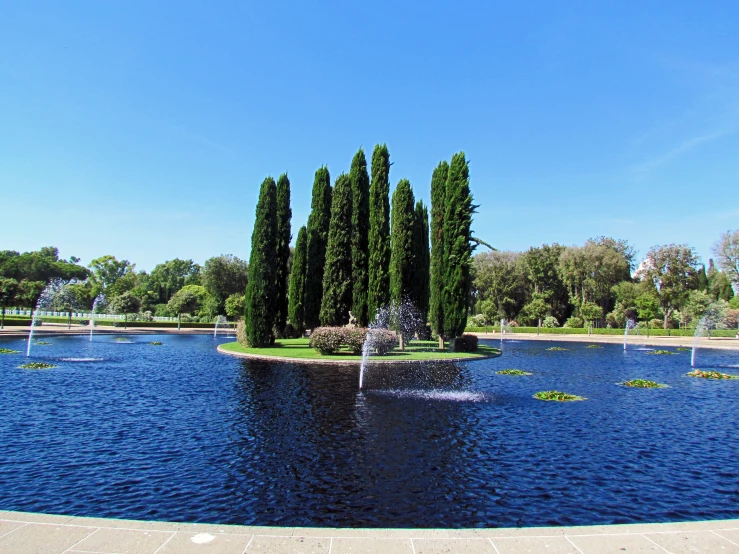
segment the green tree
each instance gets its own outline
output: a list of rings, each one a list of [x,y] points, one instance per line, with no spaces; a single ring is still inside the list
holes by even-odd
[[[117,314],[123,314],[125,317],[125,321],[127,324],[127,317],[129,313],[138,313],[140,306],[140,299],[130,292],[127,291],[112,299],[109,306],[112,311]]]
[[[277,227],[276,274],[276,295],[275,328],[279,336],[283,334],[288,314],[288,281],[289,277],[288,268],[288,261],[290,256],[291,224],[292,212],[290,206],[290,184],[287,174],[282,174],[278,179],[276,187],[277,203]]]
[[[17,279],[0,277],[0,307],[1,311],[0,328],[4,328],[5,309],[14,300],[18,287]]]
[[[88,267],[92,270],[91,280],[99,291],[106,290],[112,286],[120,279],[134,271],[135,265],[126,260],[117,260],[113,255],[106,255],[92,260]]]
[[[594,321],[601,318],[603,312],[602,307],[595,303],[585,301],[580,307],[579,312],[581,317],[588,323],[588,327],[591,327]]]
[[[304,225],[298,232],[291,270],[289,289],[289,295],[288,318],[294,329],[296,334],[302,336],[305,330],[304,317],[304,309],[307,256],[307,230]]]
[[[330,176],[328,170],[325,166],[316,171],[313,185],[311,213],[308,220],[307,231],[307,250],[304,313],[305,326],[312,329],[319,325],[323,291],[323,279],[325,264],[326,248],[330,221],[332,197],[332,191],[330,183]]]
[[[446,184],[450,165],[445,161],[441,161],[433,172],[431,184],[431,211],[430,234],[431,249],[430,270],[430,293],[429,316],[433,332],[439,335],[443,335],[443,299],[444,277],[444,250],[443,229],[444,213],[446,194]]]
[[[149,287],[158,297],[158,303],[167,303],[172,296],[183,287],[187,285],[201,285],[201,267],[190,259],[184,260],[177,258],[167,261],[154,267],[149,278]]]
[[[243,316],[245,308],[245,296],[241,293],[234,293],[227,298],[225,302],[225,311],[227,316],[236,319],[241,319]]]
[[[731,283],[739,290],[739,230],[733,230],[722,234],[718,242],[714,245],[713,250],[719,267],[727,276]]]
[[[638,320],[648,322],[659,317],[662,313],[660,309],[660,303],[656,292],[645,292],[636,297],[634,302],[636,306]]]
[[[516,252],[500,251],[478,253],[473,259],[474,275],[473,286],[477,294],[478,300],[482,302],[492,302],[496,308],[494,316],[489,310],[488,314],[494,319],[512,319],[523,307],[526,297],[525,268],[522,255]]]
[[[420,199],[415,205],[413,235],[413,282],[411,299],[419,312],[421,320],[425,325],[428,320],[430,287],[430,262],[429,239],[429,227],[428,210]]]
[[[206,289],[200,285],[185,285],[180,290],[175,293],[167,304],[168,311],[179,316],[184,313],[193,314],[197,313],[207,300],[208,296]]]
[[[346,324],[349,320],[349,312],[352,305],[352,239],[351,235],[352,227],[352,184],[348,175],[341,174],[335,182],[333,195],[323,283],[323,292],[320,319],[322,326],[336,326]]]
[[[410,299],[413,292],[414,278],[414,244],[413,240],[415,212],[414,207],[415,201],[410,182],[406,179],[402,179],[398,184],[393,194],[391,213],[391,246],[390,269],[390,302],[398,306],[406,299]]]
[[[370,207],[369,199],[370,193],[370,183],[365,155],[361,147],[352,160],[350,175],[352,190],[353,207],[352,212],[352,272],[353,285],[352,294],[352,313],[360,327],[366,327],[369,322],[369,315],[367,305],[367,301],[369,278],[369,251]]]
[[[537,321],[537,328],[540,328],[542,319],[546,317],[551,308],[547,300],[549,296],[547,293],[534,293],[530,301],[523,307],[522,314],[523,315],[528,318]]]
[[[201,272],[201,281],[206,290],[216,303],[216,313],[222,315],[225,311],[225,301],[234,294],[241,294],[245,291],[248,280],[248,267],[247,262],[229,254],[212,257],[206,261]]]
[[[572,309],[570,303],[567,289],[563,282],[558,271],[561,255],[565,251],[565,247],[556,243],[550,245],[544,244],[540,247],[531,247],[523,254],[522,267],[528,282],[529,294],[538,293],[550,293],[549,301],[553,315],[561,320],[565,320],[570,314]]]
[[[275,257],[277,230],[276,184],[272,177],[267,177],[261,185],[254,227],[251,239],[251,250],[247,285],[245,296],[245,325],[248,342],[253,347],[264,347],[273,342],[274,337],[272,333],[275,313],[275,297],[274,292],[276,265]]]
[[[472,217],[476,207],[472,203],[472,197],[469,185],[469,172],[468,163],[463,152],[459,152],[452,157],[447,181],[445,207],[443,226],[444,250],[444,266],[445,270],[443,303],[444,335],[451,338],[451,348],[455,348],[455,338],[461,336],[466,326],[469,296],[471,287],[470,270],[472,255],[472,249],[470,243],[470,232]]]
[[[390,281],[389,277],[390,255],[390,239],[389,218],[390,214],[389,195],[389,172],[390,166],[388,150],[386,144],[378,145],[374,147],[371,169],[372,177],[370,189],[370,224],[368,241],[369,255],[368,272],[368,317],[370,321],[374,320],[378,309],[389,303],[390,297]]]

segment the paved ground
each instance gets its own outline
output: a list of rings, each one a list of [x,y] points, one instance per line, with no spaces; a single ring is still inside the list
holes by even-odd
[[[328,554],[438,554],[446,553],[499,554],[547,553],[556,554],[595,554],[648,552],[663,553],[739,553],[739,520],[682,523],[576,527],[507,529],[443,530],[292,528],[254,527],[100,519],[0,511],[0,553],[89,554],[164,554],[168,553],[249,554],[253,553]]]

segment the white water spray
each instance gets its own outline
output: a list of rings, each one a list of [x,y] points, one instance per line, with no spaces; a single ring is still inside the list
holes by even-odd
[[[48,284],[42,292],[37,301],[35,308],[32,313],[31,327],[28,340],[26,356],[29,358],[34,335],[35,328],[38,324],[40,315],[39,311],[47,311],[52,309],[57,301],[62,300],[68,282],[60,279],[55,279]]]
[[[219,315],[216,320],[215,324],[214,333],[213,337],[216,338],[217,336],[219,325],[223,325],[227,324],[227,319],[224,315]]]

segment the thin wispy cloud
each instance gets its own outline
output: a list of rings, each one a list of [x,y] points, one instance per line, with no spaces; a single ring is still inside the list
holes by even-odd
[[[724,129],[719,131],[693,137],[684,141],[672,149],[660,155],[649,158],[640,164],[632,168],[632,173],[639,174],[645,174],[671,161],[676,159],[702,145],[732,134],[736,132],[736,129]]]

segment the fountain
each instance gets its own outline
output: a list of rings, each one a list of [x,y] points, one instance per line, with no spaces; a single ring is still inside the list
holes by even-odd
[[[695,361],[698,344],[699,339],[703,337],[711,338],[710,334],[712,329],[717,329],[726,328],[723,321],[725,314],[724,308],[718,303],[712,303],[705,311],[699,321],[694,334],[694,339],[691,354],[691,367],[695,367]]]
[[[503,347],[504,337],[506,333],[510,334],[514,332],[510,324],[506,323],[506,319],[500,319],[500,349],[502,353]]]
[[[48,284],[42,292],[38,299],[35,307],[32,313],[31,326],[28,340],[26,356],[29,357],[34,335],[35,329],[39,322],[40,311],[46,311],[52,309],[54,305],[57,301],[65,299],[66,287],[71,283],[60,279],[55,279]]]
[[[627,339],[629,332],[630,329],[635,329],[636,327],[636,322],[632,319],[627,319],[625,326],[624,335],[624,341],[623,348],[625,352],[627,349]]]
[[[100,293],[94,300],[93,304],[90,325],[90,334],[89,339],[91,343],[93,339],[93,331],[95,324],[95,317],[96,309],[99,304],[105,304],[105,297],[103,293]]]
[[[217,336],[218,329],[219,325],[223,325],[228,323],[227,319],[224,315],[219,315],[216,320],[215,323],[214,333],[213,337],[216,338]]]

